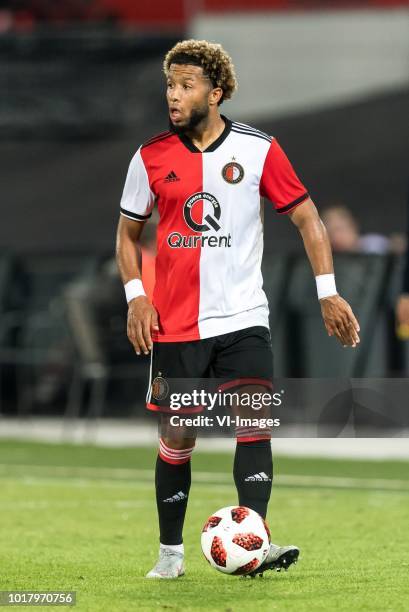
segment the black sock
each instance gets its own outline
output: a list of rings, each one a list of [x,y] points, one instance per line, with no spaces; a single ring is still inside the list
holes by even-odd
[[[244,443],[237,443],[234,464],[233,473],[238,495],[240,505],[248,507],[256,511],[264,518],[266,517],[268,504],[271,493],[273,474],[273,464],[270,440],[259,440],[257,441]]]
[[[191,482],[191,467],[190,460],[182,464],[176,465],[168,463],[159,456],[157,458],[155,476],[156,497],[159,520],[160,536],[160,543],[165,544],[174,545],[181,544],[183,540],[182,533],[188,498]]]

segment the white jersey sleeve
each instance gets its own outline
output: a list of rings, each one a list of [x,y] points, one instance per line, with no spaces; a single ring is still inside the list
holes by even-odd
[[[124,216],[137,221],[145,221],[151,216],[155,201],[155,197],[150,187],[147,171],[141,155],[141,148],[139,148],[130,163],[126,179],[120,204],[120,211]]]

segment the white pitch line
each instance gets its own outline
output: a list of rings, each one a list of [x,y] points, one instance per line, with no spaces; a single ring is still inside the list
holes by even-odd
[[[38,510],[50,508],[59,508],[63,509],[85,507],[113,506],[117,509],[138,509],[142,507],[146,507],[151,506],[151,501],[148,499],[136,499],[134,500],[81,500],[77,501],[71,500],[67,500],[62,502],[45,500],[28,500],[0,501],[0,511],[5,510],[7,511],[19,509],[28,510]]]
[[[367,478],[369,479],[346,477],[319,476],[297,475],[284,475],[277,475],[278,484],[293,485],[297,486],[328,487],[366,489],[372,490],[375,489],[384,489],[404,491],[409,491],[409,481],[405,480],[391,479]]]
[[[109,468],[97,467],[75,466],[64,466],[21,464],[0,464],[0,473],[5,472],[11,469],[15,472],[29,472],[52,473],[53,475],[70,476],[82,475],[82,476],[123,479],[129,479],[144,475],[148,472],[153,475],[153,470],[140,470],[132,468]]]
[[[0,440],[21,441],[25,440],[57,444],[62,442],[74,445],[91,444],[100,447],[147,447],[158,444],[158,434],[157,425],[149,421],[134,418],[126,419],[65,419],[61,417],[41,417],[13,418],[0,415]],[[366,437],[360,438],[316,438],[316,427],[290,426],[281,429],[281,436],[272,440],[273,451],[275,455],[357,459],[377,460],[388,459],[409,460],[408,430],[400,430],[396,432],[389,432],[389,438],[372,437],[377,432],[366,432]],[[235,438],[200,437],[197,445],[200,452],[234,452]]]
[[[28,484],[39,482],[45,482],[63,477],[70,479],[70,484],[76,482],[77,486],[87,486],[91,483],[95,485],[102,484],[110,486],[139,486],[141,480],[145,483],[153,483],[154,474],[152,469],[112,468],[51,466],[40,466],[16,464],[0,464],[0,476],[4,478],[20,477]],[[308,487],[339,488],[374,490],[381,490],[409,492],[409,480],[372,478],[363,478],[285,474],[279,474],[274,477],[275,485]],[[212,485],[227,485],[233,483],[231,473],[196,471],[193,475],[193,482]],[[61,484],[60,478],[57,482]]]

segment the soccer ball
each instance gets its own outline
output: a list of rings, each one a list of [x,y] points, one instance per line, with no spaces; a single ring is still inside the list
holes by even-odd
[[[212,567],[224,573],[235,575],[244,575],[258,568],[267,556],[270,544],[270,531],[264,519],[256,512],[244,506],[229,506],[219,510],[209,517],[202,530],[201,541],[202,550],[205,557]]]

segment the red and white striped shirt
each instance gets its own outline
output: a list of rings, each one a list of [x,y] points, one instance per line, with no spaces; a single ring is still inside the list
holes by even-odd
[[[224,132],[202,153],[187,136],[167,131],[152,138],[140,147],[131,160],[121,201],[121,213],[132,220],[145,221],[150,217],[155,203],[158,208],[156,275],[153,303],[159,314],[159,331],[152,336],[155,341],[168,342],[191,341],[215,336],[256,325],[268,326],[268,302],[262,287],[261,267],[263,244],[262,198],[267,197],[273,204],[278,213],[287,213],[306,200],[308,195],[277,140],[258,130],[223,117],[225,124]]]

